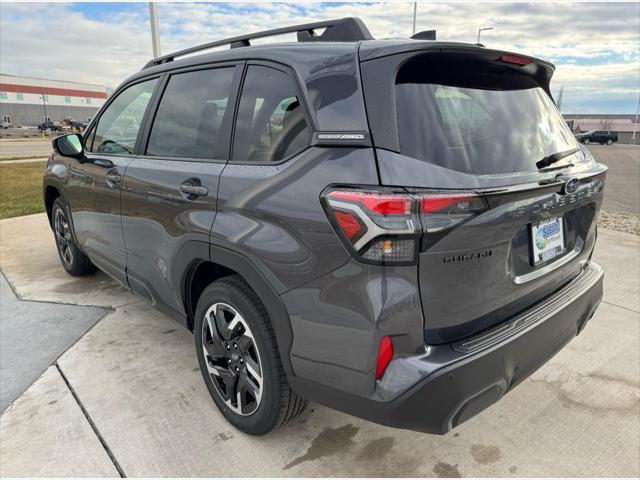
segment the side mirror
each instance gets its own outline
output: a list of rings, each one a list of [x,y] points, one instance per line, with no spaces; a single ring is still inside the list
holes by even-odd
[[[68,135],[57,136],[52,142],[54,150],[62,155],[79,159],[84,159],[84,150],[82,144],[82,137],[78,134],[66,134]]]

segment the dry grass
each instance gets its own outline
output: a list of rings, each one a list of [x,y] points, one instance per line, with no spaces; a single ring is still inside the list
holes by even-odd
[[[31,162],[33,163],[7,164],[0,166],[0,219],[32,214],[44,211],[42,188],[42,181],[44,170],[44,162]]]

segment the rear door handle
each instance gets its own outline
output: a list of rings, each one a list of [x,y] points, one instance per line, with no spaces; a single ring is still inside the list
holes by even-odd
[[[193,183],[196,183],[192,180],[184,183],[180,185],[180,190],[183,194],[187,195],[187,198],[192,197],[207,196],[209,191],[207,187]]]

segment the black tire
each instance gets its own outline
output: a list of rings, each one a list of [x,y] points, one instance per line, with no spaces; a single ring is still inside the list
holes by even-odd
[[[76,243],[72,230],[71,224],[68,219],[70,218],[69,210],[61,197],[57,197],[53,202],[51,216],[51,223],[54,233],[58,254],[61,262],[68,274],[75,276],[83,276],[95,271],[96,269],[89,259],[79,248]]]
[[[197,305],[194,329],[195,344],[198,361],[205,383],[214,402],[226,419],[239,430],[251,435],[264,435],[276,428],[280,428],[299,416],[309,403],[295,394],[289,387],[279,354],[274,332],[266,310],[254,291],[237,274],[220,279],[208,286],[201,295]],[[244,414],[237,412],[244,407],[232,398],[242,389],[243,379],[249,378],[255,387],[261,383],[260,399],[252,402],[251,391],[246,390],[247,407]],[[240,352],[240,358],[248,358],[243,365],[238,363],[238,358],[232,359],[235,339],[240,339],[237,343],[255,343],[255,349],[249,354]],[[257,359],[262,378],[260,382],[254,382],[249,372],[250,355]],[[229,337],[225,339],[221,333],[220,325],[224,323],[230,314],[232,318],[226,326],[239,325],[233,330],[224,330]],[[231,385],[231,393],[225,400],[225,392],[232,383],[230,374],[236,375],[235,391]],[[218,340],[222,342],[221,346],[215,348],[212,336],[215,332],[219,334]],[[235,322],[234,311],[241,316],[242,324]],[[233,374],[234,364],[241,369],[238,374]],[[245,332],[244,323],[248,326],[249,334]],[[218,316],[221,311],[224,318],[220,320]],[[208,314],[211,321],[204,321]],[[207,355],[203,343],[207,343]],[[226,369],[227,361],[230,367]],[[210,372],[216,370],[216,374]]]

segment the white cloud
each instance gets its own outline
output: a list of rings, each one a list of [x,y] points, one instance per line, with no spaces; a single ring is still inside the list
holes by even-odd
[[[556,90],[564,83],[568,99],[595,95],[604,103],[609,96],[616,105],[625,105],[627,110],[634,111],[640,84],[640,3],[487,3],[430,3],[418,5],[418,29],[438,29],[438,39],[475,42],[479,26],[493,26],[494,30],[482,32],[482,42],[490,47],[526,53],[553,61],[558,66],[552,87]],[[96,18],[88,18],[68,4],[2,4],[0,8],[0,69],[4,73],[76,80],[115,86],[128,75],[137,71],[152,56],[146,3]],[[242,33],[304,22],[347,16],[360,16],[376,38],[407,36],[411,34],[412,2],[363,4],[345,3],[320,4],[316,3],[284,4],[163,3],[158,5],[162,48],[166,52]]]

